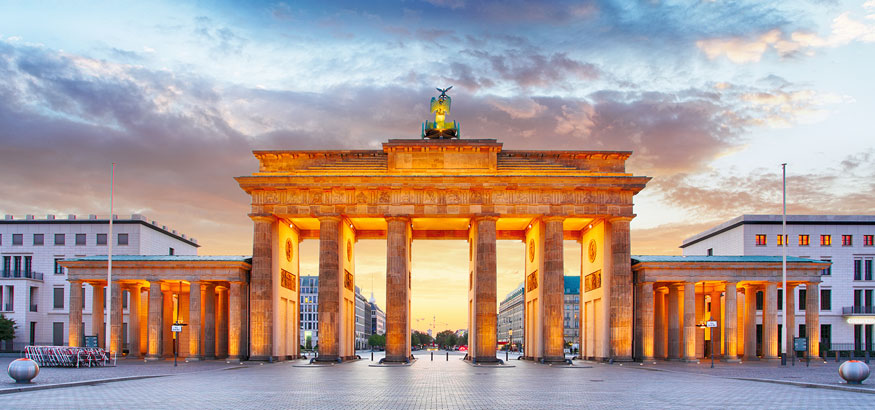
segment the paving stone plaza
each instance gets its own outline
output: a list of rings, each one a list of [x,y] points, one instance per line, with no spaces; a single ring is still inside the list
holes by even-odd
[[[101,372],[119,377],[125,374],[172,374],[167,376],[34,391],[0,394],[4,408],[111,408],[126,407],[149,408],[402,408],[433,409],[496,408],[500,409],[587,408],[872,408],[873,394],[839,390],[834,363],[820,363],[807,368],[801,362],[789,370],[773,363],[718,365],[714,376],[704,375],[711,371],[706,364],[661,363],[655,366],[605,364],[576,361],[574,367],[551,366],[510,359],[508,366],[473,366],[462,360],[460,355],[437,352],[434,362],[422,351],[412,366],[375,367],[369,355],[362,353],[365,359],[336,365],[308,366],[304,360],[270,363],[247,362],[236,365],[216,360],[182,365],[174,371],[171,362],[142,364],[127,361],[114,368],[88,369],[48,369],[74,378],[79,371],[91,372],[90,379],[103,378]],[[824,380],[830,388],[814,388],[758,381],[738,380],[731,377],[779,378],[782,373],[791,380]],[[0,386],[1,392],[15,386],[7,383]],[[872,390],[872,381],[862,386]]]

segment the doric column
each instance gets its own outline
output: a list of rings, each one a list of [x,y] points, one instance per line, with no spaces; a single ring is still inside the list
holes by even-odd
[[[203,359],[201,346],[202,344],[201,336],[202,332],[202,326],[201,313],[202,309],[201,292],[201,282],[194,280],[190,282],[189,303],[189,321],[188,325],[189,337],[189,352],[188,361],[195,361]]]
[[[738,333],[737,294],[737,282],[727,282],[725,288],[725,307],[724,346],[725,349],[723,357],[724,361],[738,361],[738,342],[737,337]]]
[[[765,288],[763,302],[763,323],[762,327],[763,331],[763,359],[775,359],[779,358],[777,322],[777,283],[773,282],[768,282]]]
[[[684,321],[683,325],[684,347],[684,354],[683,359],[686,361],[696,361],[696,306],[695,283],[684,282],[684,292],[683,315]]]
[[[407,362],[410,358],[410,347],[408,330],[410,326],[410,287],[408,271],[410,271],[410,219],[405,217],[387,217],[387,233],[386,320],[386,361],[395,362]]]
[[[642,360],[652,360],[654,357],[654,341],[655,337],[654,326],[654,295],[652,282],[646,282],[641,284],[641,293],[640,304],[642,336]]]
[[[92,289],[92,332],[98,336],[98,345],[105,348],[109,347],[105,343],[105,322],[104,299],[104,285],[97,283],[91,283]]]
[[[273,354],[273,283],[274,277],[272,273],[273,265],[273,233],[275,229],[276,219],[272,214],[249,214],[254,223],[254,233],[252,266],[250,276],[250,300],[251,308],[249,325],[250,325],[251,360],[268,360]]]
[[[241,339],[243,328],[242,316],[243,300],[243,286],[242,282],[231,282],[229,296],[229,322],[228,339],[229,359],[234,360],[239,360],[243,357],[243,353]],[[299,343],[299,340],[294,340],[293,343]]]
[[[667,315],[668,323],[668,358],[676,360],[682,358],[681,342],[681,326],[683,315],[682,301],[679,294],[681,291],[681,285],[673,284],[669,285],[668,302],[668,311]]]
[[[341,328],[341,290],[342,286],[339,272],[340,268],[340,242],[341,216],[324,216],[319,218],[320,227],[318,309],[319,331],[319,360],[324,361],[333,361],[341,358],[340,346]]]
[[[471,358],[479,362],[492,362],[497,361],[496,355],[497,339],[497,276],[496,243],[497,236],[496,225],[497,217],[491,216],[479,216],[471,220],[473,232],[473,259],[471,264],[473,281],[473,297],[475,342],[473,351],[469,350]],[[563,327],[560,323],[560,332],[558,336],[561,342],[564,342]],[[544,323],[544,332],[553,332],[553,327]],[[545,341],[550,344],[554,335],[545,335]],[[547,312],[552,308],[545,307],[544,318],[550,317]],[[547,346],[545,346],[545,360],[547,355]],[[560,298],[564,295],[560,291]],[[561,254],[559,263],[561,267]],[[560,303],[559,309],[563,308]]]
[[[110,312],[111,328],[110,343],[109,352],[117,353],[120,357],[122,352],[122,318],[123,312],[121,300],[121,285],[115,280],[110,286],[111,307],[112,311]]]
[[[216,321],[216,356],[219,358],[227,358],[228,354],[228,340],[229,336],[228,313],[228,289],[224,287],[217,288]]]
[[[785,345],[785,351],[789,357],[793,357],[795,355],[794,346],[794,339],[796,335],[795,314],[796,310],[795,291],[795,285],[788,283],[787,288],[783,290],[783,296],[786,301],[786,310],[783,314],[783,326],[786,330],[786,340],[783,341]]]
[[[721,314],[722,308],[721,297],[721,293],[719,290],[715,290],[711,293],[710,320],[718,322],[716,328],[710,328],[710,333],[712,354],[716,357],[722,356],[722,344],[721,329],[725,324]]]
[[[820,308],[819,299],[819,283],[813,282],[806,282],[806,336],[808,340],[808,357],[816,357],[820,355],[819,345],[820,335],[819,312]]]
[[[203,283],[204,293],[203,301],[204,307],[204,315],[202,319],[204,332],[203,339],[203,356],[207,359],[215,359],[217,346],[216,341],[216,288],[215,284],[209,283]]]
[[[544,310],[544,361],[564,361],[564,271],[563,248],[563,217],[546,217],[542,219],[545,224],[544,275],[543,302]],[[492,307],[496,304],[494,298],[497,292],[495,287],[496,269],[495,244],[495,219],[490,219],[491,226],[487,233],[492,236],[485,238],[490,248],[491,255],[483,255],[489,260],[491,272],[492,286],[489,290],[493,298]],[[481,227],[478,231],[478,237],[483,238],[484,232]],[[490,354],[495,357],[495,347],[493,346]],[[493,312],[492,317],[498,320]]]
[[[660,289],[655,290],[654,297],[654,306],[655,310],[654,321],[654,338],[655,336],[654,350],[656,358],[664,359],[667,357],[667,353],[666,349],[667,345],[666,339],[667,335],[666,328],[666,311],[665,294]]]
[[[163,353],[163,318],[164,314],[163,307],[163,295],[161,289],[161,283],[158,281],[150,281],[148,313],[148,345],[147,360],[161,360]]]
[[[610,218],[611,240],[611,259],[610,296],[610,330],[611,357],[615,360],[632,360],[632,338],[633,316],[632,283],[629,224],[632,218],[626,217]]]
[[[695,326],[704,322],[705,314],[705,297],[704,288],[702,293],[695,296],[695,313],[694,311],[695,321],[694,328],[695,330],[695,358],[701,358],[705,357],[705,328]]]
[[[129,347],[129,357],[140,357],[140,299],[141,287],[138,283],[128,288],[129,295],[128,310],[129,308],[128,331],[129,335],[128,339]]]
[[[745,361],[758,360],[756,353],[756,298],[757,288],[752,285],[745,286],[745,304],[744,327],[744,353],[743,357]]]
[[[81,334],[82,336],[82,325],[83,321],[82,316],[83,295],[82,281],[74,280],[70,282],[69,318],[68,335],[68,346],[74,347],[78,347],[82,345]]]

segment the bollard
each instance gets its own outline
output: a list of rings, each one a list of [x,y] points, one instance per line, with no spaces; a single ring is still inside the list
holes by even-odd
[[[449,353],[447,350],[446,355],[446,361],[448,361],[449,357]]]
[[[374,353],[375,352],[371,351],[371,361],[375,360],[374,359]]]
[[[433,361],[434,352],[432,352],[434,351],[430,352],[430,360]]]

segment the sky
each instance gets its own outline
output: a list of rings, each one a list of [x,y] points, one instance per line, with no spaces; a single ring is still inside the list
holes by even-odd
[[[448,118],[461,121],[465,138],[496,138],[507,149],[632,150],[627,170],[654,178],[635,199],[632,254],[679,254],[681,240],[739,214],[781,212],[781,163],[787,163],[787,209],[790,214],[871,214],[875,188],[875,141],[870,120],[875,110],[875,1],[636,1],[546,2],[439,0],[424,1],[198,2],[0,1],[0,211],[4,214],[108,214],[109,163],[117,162],[115,208],[117,214],[140,213],[200,240],[200,254],[251,254],[252,223],[247,216],[249,199],[232,178],[256,171],[252,149],[379,149],[388,138],[417,138],[436,87],[452,86],[453,110]],[[458,241],[415,241],[413,251],[414,328],[465,328],[467,245]],[[385,243],[360,240],[357,255],[358,285],[385,307]],[[499,242],[499,299],[521,282],[523,243]],[[317,241],[303,242],[301,273],[317,273]],[[579,244],[566,245],[566,275],[579,275]]]

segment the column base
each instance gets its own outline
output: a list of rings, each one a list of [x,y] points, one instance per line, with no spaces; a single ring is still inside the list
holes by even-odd
[[[145,358],[146,361],[159,361],[164,360],[164,357],[157,355],[147,355]]]
[[[278,357],[276,356],[250,356],[248,361],[262,361],[271,362],[278,361]]]
[[[741,361],[742,360],[736,357],[735,358],[725,357],[720,359],[721,362],[730,363],[740,363]]]
[[[699,359],[695,358],[684,358],[679,360],[679,361],[685,363],[699,363]]]
[[[756,356],[750,357],[744,356],[743,358],[742,356],[742,361],[759,361],[760,359],[760,358]]]
[[[190,356],[185,359],[186,362],[190,362],[203,361],[204,359],[200,356]]]

